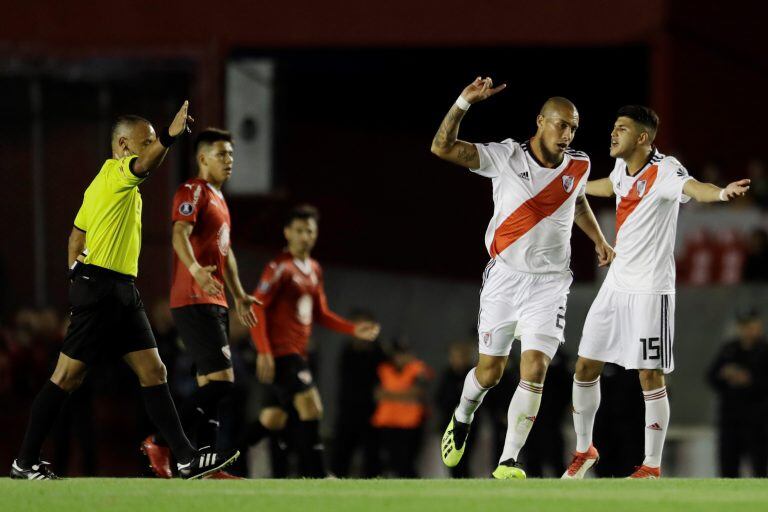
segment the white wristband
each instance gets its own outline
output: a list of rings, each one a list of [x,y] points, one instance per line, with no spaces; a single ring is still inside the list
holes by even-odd
[[[198,262],[194,262],[193,264],[188,267],[190,274],[194,275],[197,271],[201,269],[201,267]]]
[[[470,108],[471,104],[467,101],[460,95],[455,102],[456,106],[460,108],[462,110],[466,111]]]
[[[720,201],[728,201],[728,199],[725,194],[726,192],[726,190],[725,189],[721,189],[719,196]]]

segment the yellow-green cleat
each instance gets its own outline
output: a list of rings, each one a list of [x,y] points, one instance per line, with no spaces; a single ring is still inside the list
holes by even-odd
[[[527,475],[520,465],[513,459],[508,459],[501,462],[491,475],[496,479],[526,479]]]
[[[465,423],[460,422],[453,416],[443,435],[441,445],[441,457],[444,464],[449,467],[454,467],[458,465],[463,455],[466,446],[466,442],[469,431],[470,425]]]

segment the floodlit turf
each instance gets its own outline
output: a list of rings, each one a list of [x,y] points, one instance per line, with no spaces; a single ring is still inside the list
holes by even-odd
[[[73,479],[55,482],[31,482],[0,479],[0,511],[19,512],[53,512],[60,511],[93,512],[102,510],[140,512],[162,511],[187,512],[203,511],[260,512],[300,511],[367,512],[389,511],[400,512],[447,512],[451,511],[546,512],[622,512],[641,511],[645,512],[768,511],[768,480],[696,480],[668,479],[657,481],[597,480],[574,481],[544,480],[510,481],[474,480],[316,480],[166,481],[147,479]]]

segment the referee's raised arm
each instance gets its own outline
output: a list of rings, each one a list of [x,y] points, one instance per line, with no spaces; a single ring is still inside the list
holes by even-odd
[[[188,125],[195,121],[188,113],[189,101],[185,101],[176,115],[170,126],[161,130],[158,136],[152,139],[145,151],[140,153],[138,158],[131,162],[131,170],[136,176],[143,177],[158,167],[162,162],[170,146],[174,143],[176,138],[186,130]],[[124,138],[119,138],[117,142],[120,147],[125,146],[130,152],[132,148],[127,148],[127,140],[121,140]]]

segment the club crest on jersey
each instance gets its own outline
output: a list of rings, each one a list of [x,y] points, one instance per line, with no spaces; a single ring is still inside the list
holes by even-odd
[[[187,216],[191,215],[194,211],[194,206],[192,203],[188,202],[183,202],[179,207],[179,213],[185,216]]]
[[[645,193],[647,184],[647,180],[639,180],[636,185],[637,192],[639,197],[643,197],[644,193]]]
[[[562,181],[563,187],[566,193],[570,193],[572,191],[574,184],[575,180],[573,176],[567,175],[562,177]]]

